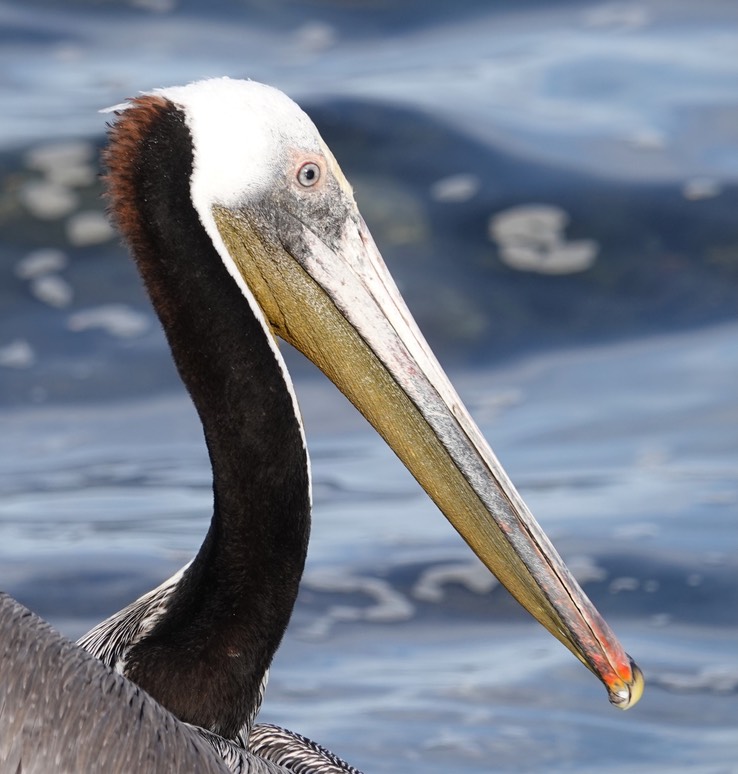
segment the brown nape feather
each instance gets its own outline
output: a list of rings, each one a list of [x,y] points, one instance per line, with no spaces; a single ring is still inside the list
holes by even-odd
[[[163,249],[161,224],[151,223],[142,215],[142,203],[147,205],[161,197],[159,191],[153,189],[151,170],[146,168],[145,156],[157,156],[156,149],[166,133],[164,127],[177,120],[184,122],[183,116],[169,100],[154,94],[129,99],[129,106],[116,112],[116,121],[108,126],[108,145],[102,154],[102,163],[107,172],[102,176],[108,215],[128,246],[156,310],[166,330],[174,313],[170,306],[176,301],[167,285],[170,276],[163,266],[155,267],[156,257],[168,251]],[[182,199],[191,207],[190,195],[189,190],[179,192]],[[171,178],[176,172],[162,168],[157,172]]]
[[[108,145],[102,154],[102,161],[107,173],[103,176],[108,212],[114,224],[129,243],[135,255],[143,240],[145,227],[140,218],[136,206],[136,183],[138,178],[142,143],[146,140],[155,124],[163,119],[164,115],[172,106],[170,102],[162,97],[148,95],[129,100],[131,105],[124,110],[116,111],[116,121],[108,126]]]

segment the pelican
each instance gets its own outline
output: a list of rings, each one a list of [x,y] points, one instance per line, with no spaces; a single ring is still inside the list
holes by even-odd
[[[190,745],[193,738],[233,771],[334,772],[357,771],[320,746],[278,727],[255,725],[270,664],[289,622],[305,562],[311,515],[309,460],[297,400],[277,343],[279,337],[303,352],[334,382],[383,437],[478,556],[516,599],[602,681],[614,706],[625,709],[639,701],[643,676],[567,569],[526,506],[451,385],[408,311],[356,206],[351,187],[309,117],[282,92],[257,82],[220,78],[149,92],[118,106],[105,155],[107,195],[112,218],[128,244],[166,334],[177,368],[201,419],[213,472],[213,512],[210,528],[196,557],[175,576],[93,629],[78,644],[103,664],[84,663],[97,677],[71,685],[75,691],[92,692],[91,711],[104,711],[109,696],[96,687],[103,676],[144,690]],[[20,647],[1,678],[22,680],[25,671]],[[33,734],[33,710],[26,722],[28,760],[45,740]],[[81,719],[63,717],[71,735],[79,733]],[[125,752],[126,740],[92,739]],[[17,612],[1,626],[19,626]]]

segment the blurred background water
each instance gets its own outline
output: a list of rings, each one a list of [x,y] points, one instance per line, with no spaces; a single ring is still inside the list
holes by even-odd
[[[0,9],[0,586],[73,637],[166,577],[193,554],[207,529],[211,483],[201,433],[133,267],[104,219],[97,173],[105,119],[98,111],[140,91],[219,74],[257,79],[284,89],[310,112],[353,184],[364,216],[421,327],[533,511],[647,676],[647,693],[634,711],[617,713],[589,674],[496,585],[388,450],[339,395],[296,354],[287,353],[306,420],[315,480],[314,530],[305,582],[289,633],[275,663],[262,717],[311,735],[368,772],[738,772],[738,433],[738,55],[738,5],[724,2],[498,2],[284,0],[132,0],[128,2],[4,0]]]

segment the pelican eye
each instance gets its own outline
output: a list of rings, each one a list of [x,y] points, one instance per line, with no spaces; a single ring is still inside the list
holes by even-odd
[[[321,170],[317,163],[311,162],[305,162],[299,169],[297,173],[297,178],[300,184],[305,187],[310,187],[316,184],[320,178],[321,174]]]

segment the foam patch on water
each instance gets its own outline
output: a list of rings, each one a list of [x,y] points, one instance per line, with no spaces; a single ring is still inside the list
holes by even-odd
[[[94,154],[94,147],[91,143],[80,141],[73,141],[38,146],[28,151],[25,157],[26,167],[41,174],[41,178],[26,182],[21,189],[20,198],[25,207],[34,217],[44,220],[55,220],[71,214],[79,205],[79,195],[72,189],[86,187],[94,182],[97,171],[91,160]]]
[[[42,181],[30,181],[23,185],[20,191],[20,199],[30,214],[41,220],[56,220],[73,212],[79,203],[79,197],[71,190],[54,182],[41,180]]]
[[[431,198],[438,202],[449,203],[459,203],[468,201],[478,192],[481,187],[481,181],[477,175],[469,174],[458,174],[443,178],[437,181],[431,186],[430,191]]]
[[[63,251],[52,248],[34,250],[29,253],[16,264],[15,269],[15,273],[18,278],[28,280],[40,277],[66,268],[68,261],[68,257]]]
[[[34,278],[31,282],[30,287],[31,292],[37,299],[50,306],[57,308],[63,308],[69,306],[73,297],[73,291],[71,285],[64,279],[56,275],[50,274],[43,276]]]
[[[738,692],[738,666],[711,666],[692,674],[671,672],[655,673],[649,677],[649,684],[657,685],[667,690],[682,693],[706,693],[729,694]]]
[[[624,576],[613,579],[609,585],[609,590],[611,594],[618,594],[625,591],[637,591],[640,587],[641,583],[637,578]]]
[[[585,555],[576,555],[566,557],[566,563],[575,578],[580,585],[592,582],[600,582],[606,580],[609,572],[599,565],[594,557]]]
[[[720,194],[723,187],[719,181],[712,178],[702,177],[698,177],[690,180],[685,183],[682,189],[683,196],[687,199],[693,201],[712,198]]]
[[[515,207],[497,213],[490,218],[488,227],[489,237],[498,244],[500,260],[512,269],[547,274],[569,274],[587,270],[594,264],[599,250],[598,242],[590,239],[567,241],[563,232],[569,221],[569,216],[561,207],[545,204],[529,204]]]
[[[100,244],[110,240],[115,236],[115,232],[102,211],[84,211],[75,214],[66,221],[67,238],[72,245],[79,247]]]
[[[30,344],[25,339],[17,339],[0,348],[0,365],[7,368],[22,369],[31,367],[36,361],[36,355]]]
[[[39,145],[28,151],[25,157],[25,162],[28,168],[52,175],[55,170],[76,168],[89,163],[94,155],[94,147],[91,143],[82,141],[68,141]]]
[[[487,594],[500,583],[480,562],[468,562],[466,563],[457,563],[431,567],[424,571],[413,587],[412,594],[418,600],[428,602],[440,602],[445,596],[444,585],[449,584],[458,584],[478,594]]]
[[[353,605],[332,605],[324,616],[319,617],[303,630],[303,634],[308,637],[323,637],[327,635],[335,623],[343,621],[363,621],[375,623],[391,623],[411,619],[415,613],[415,608],[405,596],[396,590],[385,580],[373,577],[362,577],[327,569],[312,572],[302,580],[304,588],[325,593],[356,594],[366,595],[372,601],[369,605],[361,607]]]
[[[120,304],[109,304],[77,312],[68,317],[67,326],[70,331],[78,332],[99,329],[117,338],[130,338],[142,335],[149,329],[149,319],[143,314],[126,305]]]

